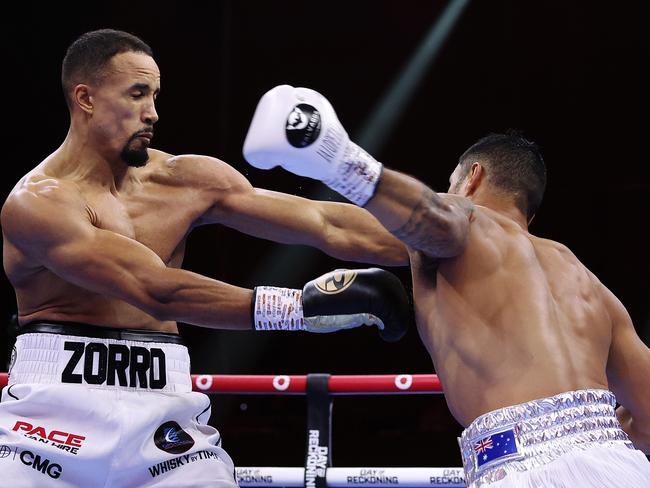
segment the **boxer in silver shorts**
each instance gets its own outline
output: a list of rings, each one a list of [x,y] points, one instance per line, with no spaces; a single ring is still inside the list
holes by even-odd
[[[259,102],[243,148],[249,163],[264,170],[279,165],[294,173],[321,180],[353,202],[367,209],[410,249],[417,325],[444,387],[446,400],[454,417],[466,428],[459,442],[469,487],[610,487],[642,488],[650,486],[650,464],[643,453],[650,453],[650,350],[639,338],[623,305],[565,245],[530,234],[529,225],[541,202],[546,182],[546,168],[538,147],[518,134],[491,134],[478,141],[463,153],[451,176],[448,194],[436,193],[416,179],[384,167],[349,138],[328,100],[313,90],[282,85],[267,92]],[[438,164],[423,154],[420,164]]]

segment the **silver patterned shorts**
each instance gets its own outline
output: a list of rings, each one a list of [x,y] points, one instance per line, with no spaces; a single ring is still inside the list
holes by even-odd
[[[592,389],[572,391],[492,411],[477,418],[462,434],[459,441],[467,485],[473,487],[485,486],[503,479],[510,473],[522,472],[547,464],[568,452],[583,449],[587,449],[595,445],[615,445],[635,449],[620,425],[615,413],[616,400],[614,394],[607,390]]]

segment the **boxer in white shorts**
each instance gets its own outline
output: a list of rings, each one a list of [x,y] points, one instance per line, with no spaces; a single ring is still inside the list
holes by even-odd
[[[386,265],[406,265],[409,257],[403,244],[383,228],[367,211],[345,203],[319,202],[255,188],[234,168],[214,158],[196,155],[176,156],[149,148],[158,116],[154,105],[160,89],[160,73],[148,45],[127,32],[106,29],[85,33],[70,46],[63,61],[62,84],[70,112],[70,127],[63,144],[18,182],[2,207],[3,266],[16,293],[21,334],[16,347],[16,359],[0,407],[0,487],[89,486],[123,487],[136,486],[231,487],[235,482],[230,458],[218,447],[218,433],[206,424],[209,414],[209,397],[190,391],[188,354],[178,341],[177,321],[212,328],[330,332],[364,324],[377,325],[384,340],[399,340],[409,322],[409,298],[397,277],[378,268],[329,273],[299,289],[259,287],[252,291],[180,269],[184,257],[186,237],[195,227],[216,222],[256,236],[281,242],[314,246],[339,259]],[[50,323],[48,331],[35,328]],[[127,334],[120,329],[141,330]]]
[[[464,152],[450,178],[449,194],[438,194],[414,178],[386,168],[348,138],[329,101],[313,90],[282,85],[267,92],[258,104],[244,146],[244,156],[254,166],[265,169],[280,166],[296,174],[318,179],[376,216],[382,224],[409,247],[418,329],[442,382],[450,411],[466,429],[461,442],[467,480],[470,487],[610,487],[642,488],[650,486],[650,465],[642,452],[650,453],[650,350],[639,338],[623,305],[564,245],[532,235],[527,229],[541,202],[546,182],[546,168],[538,147],[518,134],[492,134],[481,139]],[[420,164],[435,164],[423,153]]]
[[[4,453],[0,459],[0,486],[25,487],[130,487],[235,486],[233,461],[222,448],[219,433],[207,423],[210,415],[210,399],[204,394],[192,392],[188,351],[177,334],[117,329],[70,323],[33,322],[23,327],[16,343],[16,359],[10,371],[10,384],[3,392],[0,414],[0,446]]]

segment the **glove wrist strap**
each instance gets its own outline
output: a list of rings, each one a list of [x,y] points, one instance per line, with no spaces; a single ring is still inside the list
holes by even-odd
[[[276,287],[262,286],[257,286],[255,290],[253,310],[253,322],[255,330],[305,330],[302,302],[302,290]]]
[[[357,205],[363,207],[370,199],[374,194],[382,172],[383,166],[362,148],[353,142],[349,141],[346,146],[341,157],[338,162],[336,174],[324,183]]]

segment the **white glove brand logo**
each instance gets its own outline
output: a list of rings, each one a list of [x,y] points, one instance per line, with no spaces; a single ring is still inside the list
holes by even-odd
[[[287,130],[298,130],[303,129],[308,125],[308,120],[305,114],[297,107],[295,107],[288,117],[287,124]]]
[[[303,148],[312,144],[318,137],[320,133],[321,123],[321,116],[317,109],[310,105],[306,104],[300,104],[295,106],[287,118],[285,126],[285,131],[287,139],[292,146],[299,148]]]
[[[356,271],[344,270],[337,270],[326,274],[319,278],[315,283],[316,288],[321,292],[325,294],[336,294],[341,292],[348,288],[353,282],[357,275]]]

